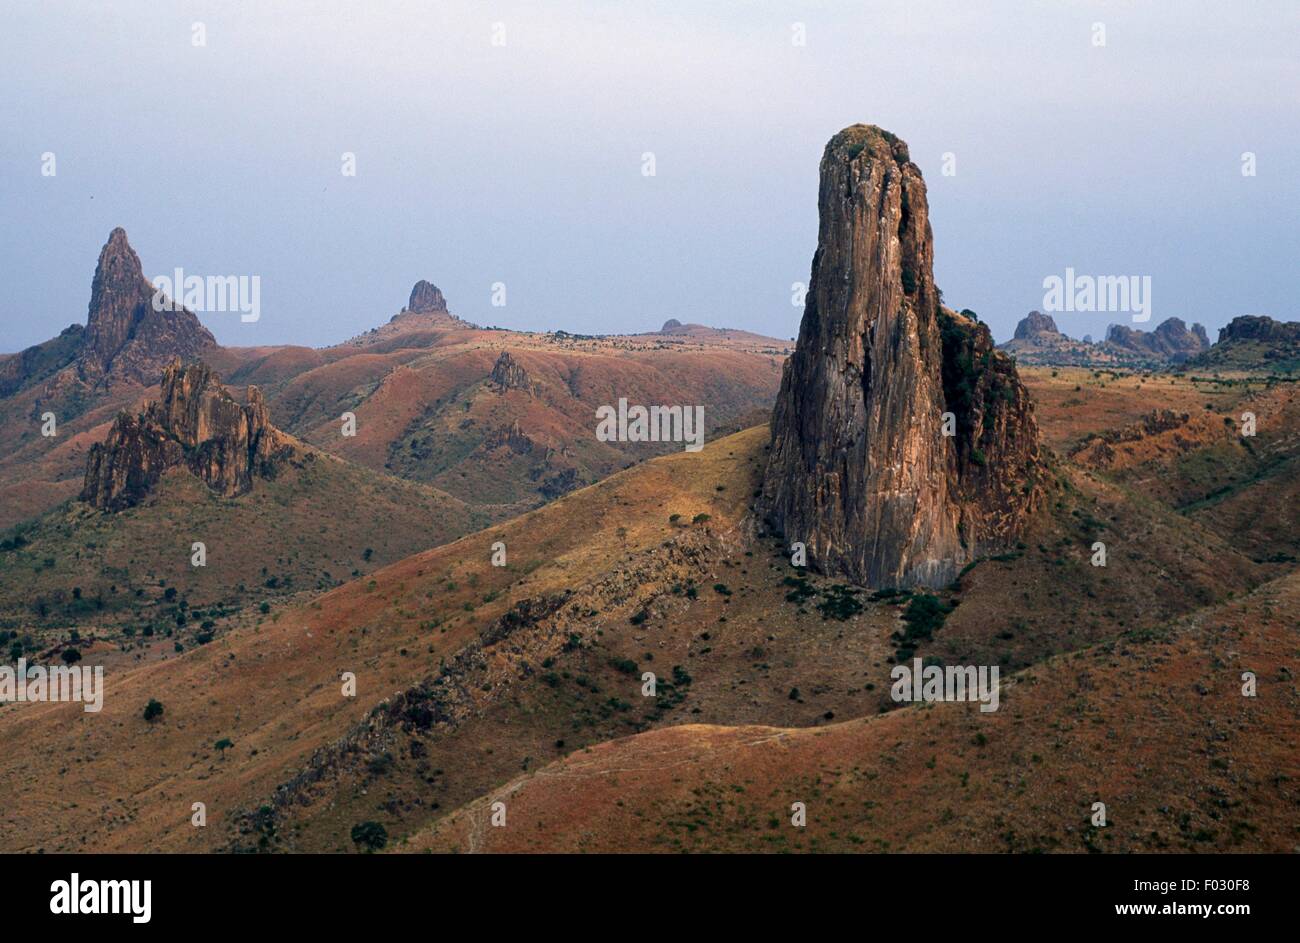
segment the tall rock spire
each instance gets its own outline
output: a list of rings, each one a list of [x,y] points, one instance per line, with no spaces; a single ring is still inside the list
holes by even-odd
[[[949,580],[978,552],[1013,538],[1033,502],[1038,439],[1028,398],[1009,360],[994,350],[987,328],[943,309],[933,279],[933,246],[924,181],[901,139],[875,126],[857,125],[838,133],[826,147],[821,164],[819,236],[805,312],[796,349],[787,363],[772,420],[772,447],[758,506],[790,542],[803,541],[815,566],[871,586],[937,585]],[[1008,467],[990,469],[990,451],[1010,462]]]
[[[120,227],[113,230],[101,251],[92,284],[87,326],[78,364],[83,379],[96,380],[110,371],[146,383],[156,383],[163,367],[174,357],[191,358],[216,342],[213,336],[189,310],[156,310],[153,303],[154,289],[143,273],[139,258],[129,243],[126,232]]]
[[[447,313],[447,307],[445,299],[441,291],[431,283],[426,280],[420,280],[413,286],[406,310],[415,313]]]

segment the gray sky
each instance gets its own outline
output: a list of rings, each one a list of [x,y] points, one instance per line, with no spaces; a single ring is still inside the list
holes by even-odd
[[[1300,206],[1300,4],[1265,2],[856,3],[262,3],[7,3],[0,38],[0,205],[8,234],[0,247],[0,350],[14,351],[84,321],[95,257],[113,226],[125,226],[150,278],[181,266],[190,274],[259,275],[263,317],[252,325],[223,312],[201,315],[223,344],[330,344],[388,320],[420,277],[439,285],[454,312],[482,324],[591,333],[654,330],[668,317],[792,337],[802,310],[791,305],[791,282],[807,281],[816,235],[817,166],[825,140],[846,124],[875,122],[905,138],[928,181],[938,280],[949,304],[976,309],[1001,341],[1043,296],[1042,279],[1071,267],[1080,273],[1152,276],[1153,325],[1171,315],[1215,329],[1241,313],[1295,319]],[[1067,333],[1099,335],[1123,314],[1058,315]],[[1242,152],[1257,154],[1257,177],[1242,176]],[[506,283],[507,306],[491,306],[492,283]],[[340,174],[343,152],[356,154],[356,177]],[[43,153],[55,153],[57,176],[41,176]],[[642,153],[654,152],[656,176],[642,175]],[[956,176],[941,174],[944,152],[956,155]],[[206,47],[192,45],[194,22],[206,26]],[[1106,46],[1093,46],[1093,23],[1105,23]],[[805,24],[807,45],[793,44],[793,23]],[[505,46],[493,46],[493,23],[505,24]]]

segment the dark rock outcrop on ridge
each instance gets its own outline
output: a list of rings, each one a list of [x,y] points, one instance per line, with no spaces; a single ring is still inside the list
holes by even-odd
[[[249,387],[247,405],[234,400],[204,363],[182,367],[178,359],[164,370],[160,398],[137,417],[120,412],[105,441],[91,446],[80,499],[100,509],[115,511],[140,503],[169,469],[183,466],[217,493],[230,498],[250,491],[255,478],[274,478],[280,460],[293,450],[288,439],[271,425],[265,401],[256,387]]]
[[[192,312],[185,310],[155,310],[153,285],[144,277],[139,258],[130,245],[123,229],[115,228],[101,252],[94,276],[84,337],[77,364],[82,379],[93,383],[109,373],[150,385],[157,381],[161,369],[174,357],[193,359],[216,340]]]
[[[413,287],[406,309],[411,312],[419,314],[430,313],[448,313],[447,304],[441,291],[431,283],[426,280],[420,280]]]
[[[490,377],[491,382],[495,384],[502,392],[513,389],[527,391],[532,391],[532,384],[524,366],[507,351],[502,351],[494,365]]]

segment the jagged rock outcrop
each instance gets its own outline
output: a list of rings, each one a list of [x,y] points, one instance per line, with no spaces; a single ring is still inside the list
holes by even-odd
[[[482,449],[491,450],[506,447],[517,454],[529,454],[535,446],[533,440],[523,432],[518,421],[514,420],[510,426],[500,426],[492,430],[485,438],[482,444]]]
[[[507,351],[502,351],[494,365],[490,377],[491,382],[502,392],[513,389],[532,392],[532,384],[525,368]]]
[[[1104,345],[1117,350],[1149,359],[1180,362],[1194,356],[1210,346],[1204,327],[1195,323],[1190,330],[1180,318],[1169,318],[1162,322],[1151,332],[1139,331],[1123,325],[1113,324],[1109,326]]]
[[[448,309],[442,292],[435,286],[426,280],[420,280],[413,286],[406,310],[416,314],[435,313],[447,313]]]
[[[1060,332],[1052,317],[1035,310],[1031,312],[1017,324],[1013,337],[1018,340],[1024,340],[1035,339],[1042,335],[1060,336]]]
[[[125,231],[119,227],[113,230],[99,257],[93,281],[87,323],[77,359],[78,372],[83,381],[97,383],[110,374],[149,384],[156,382],[162,367],[174,357],[194,358],[216,342],[213,336],[189,310],[155,310],[153,287],[143,274],[139,258],[130,245]]]
[[[1238,316],[1219,331],[1218,343],[1234,340],[1249,340],[1272,343],[1300,343],[1300,322],[1282,322],[1266,316]]]
[[[1266,316],[1238,316],[1219,331],[1218,341],[1189,361],[1190,366],[1223,369],[1266,369],[1272,371],[1294,372],[1300,369],[1300,322],[1282,322]]]
[[[273,478],[280,462],[292,449],[288,439],[271,425],[264,399],[256,387],[248,387],[248,404],[235,401],[208,367],[200,362],[183,367],[177,358],[163,372],[160,398],[138,416],[119,413],[105,441],[91,446],[80,499],[98,508],[114,512],[138,503],[154,488],[165,472],[182,465],[220,495],[231,497],[251,491],[255,477]]]
[[[1115,360],[1114,355],[1101,352],[1088,341],[1075,340],[1059,330],[1053,318],[1038,311],[1031,311],[1016,327],[1013,338],[997,348],[1017,358],[1017,362],[1029,365],[1091,365]]]
[[[857,125],[840,132],[827,144],[821,164],[819,237],[798,345],[787,362],[772,420],[772,445],[757,508],[788,541],[805,543],[811,564],[869,586],[939,585],[952,579],[966,561],[1013,541],[1041,495],[1038,434],[1028,396],[1009,358],[995,350],[986,326],[942,308],[933,280],[933,249],[925,185],[902,140],[878,127]],[[953,413],[955,436],[944,436],[945,412]]]

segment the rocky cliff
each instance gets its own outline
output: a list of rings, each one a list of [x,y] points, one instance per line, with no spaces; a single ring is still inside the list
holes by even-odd
[[[1283,322],[1264,316],[1238,316],[1220,330],[1218,342],[1189,361],[1190,366],[1248,370],[1263,369],[1282,372],[1300,372],[1300,322]]]
[[[73,324],[55,338],[0,360],[0,398],[45,380],[44,401],[56,401],[67,395],[84,396],[88,390],[101,390],[123,379],[148,386],[157,382],[164,366],[174,357],[194,358],[216,344],[213,336],[189,310],[153,310],[154,289],[143,274],[141,263],[122,228],[113,229],[99,256],[92,283],[86,325]]]
[[[183,466],[222,496],[233,497],[251,490],[255,478],[273,478],[280,461],[293,450],[289,440],[271,425],[265,401],[256,387],[248,387],[248,404],[240,404],[223,388],[218,377],[202,362],[184,366],[177,359],[164,369],[160,398],[138,416],[119,413],[104,443],[94,444],[89,453],[81,499],[98,508],[114,511],[136,504],[150,492],[167,470]]]
[[[1052,317],[1035,310],[1030,312],[1027,316],[1018,323],[1014,333],[1014,338],[1018,340],[1029,340],[1038,338],[1044,335],[1055,337],[1060,336],[1060,332]]]
[[[1009,358],[995,350],[987,327],[942,308],[933,279],[933,248],[925,185],[902,140],[878,127],[857,125],[838,133],[827,145],[821,163],[818,244],[797,348],[787,362],[772,421],[772,445],[757,508],[789,542],[805,542],[812,565],[870,586],[939,585],[953,578],[964,563],[1015,538],[1039,496],[1038,434],[1028,396]],[[944,413],[952,413],[953,436],[945,435]]]
[[[435,286],[426,280],[420,280],[413,287],[406,310],[416,314],[437,313],[448,313],[447,304],[441,291]]]
[[[189,310],[154,310],[154,289],[143,273],[140,261],[122,228],[115,228],[101,251],[93,280],[86,328],[77,361],[78,371],[84,381],[95,383],[108,376],[128,378],[149,385],[157,381],[162,368],[174,357],[194,358],[216,342],[213,336]]]
[[[1300,343],[1300,322],[1281,322],[1266,316],[1238,316],[1227,325],[1220,329],[1218,342],[1222,343],[1231,340],[1250,340],[1277,343]]]
[[[1194,356],[1209,347],[1209,341],[1203,326],[1195,323],[1190,329],[1180,318],[1169,318],[1162,322],[1150,333],[1115,324],[1109,326],[1104,345],[1122,352],[1158,361],[1180,362]]]
[[[507,351],[502,351],[494,365],[490,377],[491,382],[502,392],[512,389],[532,392],[532,384],[524,366]]]

